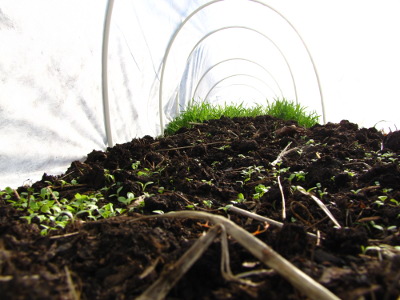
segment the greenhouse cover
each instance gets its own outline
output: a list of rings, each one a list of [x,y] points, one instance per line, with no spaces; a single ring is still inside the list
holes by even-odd
[[[400,5],[397,0],[374,1],[262,0],[172,0],[109,1],[91,0],[49,1],[0,0],[0,121],[2,134],[0,152],[0,187],[17,186],[40,179],[43,173],[60,174],[72,161],[82,159],[93,149],[99,150],[146,135],[157,136],[162,134],[164,126],[192,101],[208,101],[215,104],[244,103],[250,106],[283,97],[298,102],[321,115],[321,122],[338,122],[344,118],[366,127],[375,126],[380,129],[395,130],[399,123],[399,97],[400,41],[398,30],[400,23],[398,16]]]

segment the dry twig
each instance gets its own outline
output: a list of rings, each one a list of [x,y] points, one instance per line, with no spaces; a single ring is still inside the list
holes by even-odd
[[[207,232],[207,234],[199,238],[181,258],[177,262],[172,265],[165,268],[160,276],[147,290],[135,299],[137,300],[163,300],[169,291],[190,268],[201,256],[217,236],[220,226],[215,226]]]
[[[272,268],[291,283],[297,289],[311,299],[339,299],[338,297],[296,267],[280,255],[267,245],[236,224],[224,217],[203,212],[191,211],[180,211],[176,212],[172,212],[162,215],[141,217],[131,221],[143,220],[153,218],[189,218],[206,220],[225,229],[227,234],[237,241],[251,253],[266,265]],[[212,235],[216,235],[217,229],[214,229]],[[138,299],[142,300],[147,299],[140,296]],[[178,276],[166,275],[170,278]],[[183,260],[179,263],[186,265]],[[211,243],[210,238],[206,242]],[[196,252],[199,256],[201,253]],[[184,255],[189,257],[190,260],[190,255]]]
[[[69,289],[69,293],[72,300],[78,300],[80,299],[80,295],[79,294],[76,290],[75,286],[73,282],[71,274],[67,265],[66,267],[65,265],[64,269],[66,274],[67,284]]]
[[[322,201],[312,194],[306,191],[303,187],[299,186],[296,186],[297,190],[301,192],[301,193],[310,197],[314,200],[327,215],[338,228],[341,228],[341,226],[336,219],[329,210],[326,206]]]
[[[285,198],[282,186],[280,180],[280,176],[278,176],[277,179],[279,187],[281,193],[282,201],[282,219],[285,220],[286,218],[286,207]]]
[[[256,220],[263,222],[267,222],[267,223],[277,227],[280,228],[284,227],[283,226],[283,223],[279,222],[269,218],[256,214],[240,208],[236,207],[232,205],[233,206],[229,206],[228,211],[237,213]],[[315,234],[308,232],[307,231],[307,236],[313,239],[317,239],[317,237]]]
[[[278,156],[271,164],[273,166],[277,165],[278,163],[282,161],[283,157],[289,153],[298,149],[298,147],[293,148],[288,150],[288,149],[292,142],[289,142],[288,144],[281,152]]]

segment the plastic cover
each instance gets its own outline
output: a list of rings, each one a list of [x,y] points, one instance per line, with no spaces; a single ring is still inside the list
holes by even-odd
[[[112,9],[107,60],[107,74],[109,110],[104,110],[102,95],[102,48],[104,23],[108,1],[91,0],[45,1],[1,0],[0,11],[0,123],[2,134],[0,152],[0,187],[17,186],[40,179],[43,173],[58,174],[65,171],[73,160],[82,160],[92,149],[103,150],[116,143],[123,143],[144,135],[159,136],[162,132],[162,128],[193,100],[220,104],[229,103],[260,104],[282,97],[296,101],[324,116],[324,120],[335,122],[345,118],[364,126],[371,126],[383,119],[392,126],[400,121],[394,109],[384,109],[397,104],[398,93],[395,89],[399,81],[399,47],[397,29],[400,23],[396,15],[397,1],[337,1],[329,3],[312,0],[304,2],[289,0],[282,1],[230,0],[211,1],[201,0],[165,0],[115,1]],[[105,129],[105,114],[109,115],[111,141]]]

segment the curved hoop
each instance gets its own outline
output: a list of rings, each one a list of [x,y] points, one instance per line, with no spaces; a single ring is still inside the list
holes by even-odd
[[[282,97],[283,97],[283,93],[282,90],[277,81],[269,71],[260,64],[251,60],[244,58],[239,58],[230,58],[219,62],[213,65],[209,68],[206,71],[199,80],[193,93],[191,98],[195,97],[196,94],[199,86],[200,86],[201,82],[212,69],[223,63],[236,60],[240,60],[248,62],[254,64],[258,66],[268,73],[271,77],[274,82],[277,86],[279,90]]]
[[[114,2],[114,0],[109,0],[107,4],[106,13],[104,23],[103,33],[102,54],[102,87],[103,109],[104,123],[105,127],[107,143],[109,147],[113,147],[113,142],[111,129],[110,114],[109,109],[108,86],[108,48],[110,28],[111,19]]]
[[[264,95],[264,93],[255,87],[247,84],[239,83],[235,83],[228,85],[231,86],[245,86],[252,89],[256,91],[261,95]]]
[[[197,47],[206,39],[212,35],[221,31],[229,29],[242,29],[249,30],[261,35],[261,36],[270,41],[279,52],[282,56],[287,66],[291,76],[294,90],[295,94],[296,102],[298,102],[297,87],[295,82],[293,73],[289,63],[286,57],[283,52],[277,44],[270,38],[269,37],[258,30],[245,26],[226,26],[212,31],[207,34],[200,39],[192,49],[188,57],[187,61],[188,63],[189,59]],[[270,74],[268,71],[267,72]]]
[[[257,77],[252,75],[240,73],[239,74],[235,74],[225,77],[222,79],[216,82],[210,89],[204,98],[204,101],[207,100],[207,99],[212,91],[217,85],[226,80],[233,77],[240,76],[244,76],[253,78],[258,80],[263,83],[272,91],[273,91],[269,85]]]
[[[261,35],[262,36],[271,42],[274,46],[279,52],[283,58],[288,68],[292,80],[295,96],[296,103],[298,103],[298,99],[297,88],[293,73],[289,63],[285,55],[278,45],[271,39],[266,35],[258,30],[245,26],[238,26],[234,25],[236,26],[228,26],[217,29],[212,31],[208,33],[199,40],[192,49],[189,55],[188,54],[187,62],[188,62],[191,56],[197,47],[206,39],[212,35],[221,31],[231,29],[242,29],[249,30]],[[180,97],[176,97],[177,100]],[[175,106],[178,107],[178,105]]]
[[[214,0],[200,6],[185,18],[185,19],[176,30],[173,35],[169,42],[162,63],[160,83],[159,92],[159,108],[160,124],[161,134],[163,134],[164,128],[163,119],[162,104],[163,96],[162,96],[164,76],[166,63],[172,46],[177,36],[182,29],[189,20],[196,14],[207,7],[216,3],[228,0]],[[315,63],[309,50],[305,42],[298,31],[290,21],[281,13],[269,5],[258,0],[247,0],[261,5],[270,9],[276,13],[285,20],[288,24],[295,32],[300,39],[308,54],[311,62],[313,66],[314,72],[316,76],[318,86],[320,94],[322,110],[323,118],[323,122],[326,123],[325,116],[325,107],[323,99],[323,95],[320,81],[317,69]]]

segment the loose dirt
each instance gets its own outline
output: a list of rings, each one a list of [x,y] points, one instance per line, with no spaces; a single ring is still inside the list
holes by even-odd
[[[114,209],[125,208],[126,212],[115,217],[93,221],[83,214],[64,229],[51,231],[47,236],[41,236],[39,222],[34,220],[30,225],[22,218],[24,211],[16,210],[4,199],[0,197],[0,292],[2,299],[134,299],[146,290],[160,275],[164,268],[174,263],[208,228],[206,224],[190,219],[156,219],[131,222],[137,216],[180,210],[198,210],[226,216],[270,246],[304,272],[342,299],[397,299],[400,294],[400,132],[385,135],[373,128],[365,129],[347,121],[336,124],[317,125],[308,129],[300,127],[294,121],[284,121],[268,116],[243,118],[212,120],[163,138],[145,137],[101,151],[90,152],[84,162],[73,162],[65,174],[58,176],[43,175],[43,179],[31,185],[36,190],[49,186],[63,198],[72,199],[76,193],[85,194],[102,193],[104,199],[99,206],[112,202]],[[261,263],[235,241],[229,238],[230,264],[234,274],[265,269],[249,278],[255,286],[226,281],[220,273],[221,247],[218,238],[167,295],[167,299],[306,299],[281,276]],[[256,221],[224,209],[229,204],[284,223],[282,228]],[[340,225],[339,229],[312,198],[296,190],[296,186],[302,187],[323,201]],[[119,201],[115,194],[125,195],[129,192],[140,198],[127,206]],[[282,219],[282,195],[284,195],[286,218]],[[317,233],[319,240],[309,238],[305,232]],[[28,187],[18,187],[18,194],[26,191]],[[69,182],[76,180],[78,184],[62,184],[62,180]]]

